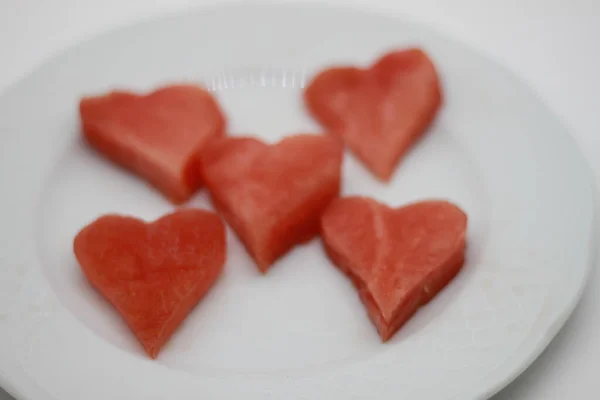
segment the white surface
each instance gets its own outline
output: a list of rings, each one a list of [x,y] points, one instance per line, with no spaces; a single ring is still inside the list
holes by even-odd
[[[595,106],[595,90],[600,90],[600,83],[595,75],[600,63],[598,47],[593,45],[594,38],[599,37],[598,10],[592,1],[560,6],[556,3],[527,1],[520,11],[505,1],[482,5],[474,1],[459,1],[451,6],[422,2],[401,9],[480,46],[512,66],[538,89],[573,131],[592,163],[596,162],[598,121]],[[1,78],[8,82],[21,75],[48,54],[92,32],[105,29],[116,21],[121,22],[152,13],[150,5],[142,6],[142,2],[128,3],[118,2],[111,8],[106,1],[102,10],[85,10],[82,2],[54,2],[50,6],[23,2],[1,2],[0,23],[3,30],[0,42]],[[595,305],[597,278],[593,275],[590,287],[574,317],[548,352],[518,381],[502,393],[497,398],[557,399],[590,396],[595,385],[592,370],[597,366],[599,343],[593,340],[598,336],[598,317]],[[32,20],[31,14],[36,16],[30,25],[36,29],[23,31],[24,21]],[[521,33],[526,28],[533,30],[527,34]]]

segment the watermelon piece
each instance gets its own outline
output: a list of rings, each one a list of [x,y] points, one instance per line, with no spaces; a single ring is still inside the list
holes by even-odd
[[[322,217],[322,235],[326,251],[333,263],[349,276],[356,287],[371,319],[383,341],[387,341],[421,306],[427,303],[451,281],[463,266],[466,241],[467,216],[460,208],[448,202],[432,200],[413,203],[395,210],[366,197],[348,197],[333,201]]]
[[[104,95],[81,99],[79,108],[83,134],[88,143],[109,159],[141,176],[158,189],[174,203],[178,204],[187,200],[201,185],[201,180],[196,163],[199,155],[209,139],[224,135],[226,121],[217,103],[210,93],[200,87],[191,85],[174,85],[161,88],[149,94],[143,95],[122,91],[114,91]]]
[[[422,50],[414,48],[386,54],[367,69],[348,66],[333,67],[325,70],[314,77],[305,90],[304,95],[305,102],[310,113],[332,134],[340,137],[349,148],[375,176],[384,181],[388,181],[392,176],[398,164],[416,141],[423,136],[440,108],[442,101],[440,84],[434,64]]]
[[[150,223],[132,217],[117,215],[102,216],[82,229],[74,239],[74,253],[83,272],[89,281],[119,312],[151,358],[156,358],[164,345],[193,308],[217,281],[226,259],[226,248],[225,225],[217,215],[208,211],[193,209],[182,209]]]
[[[210,143],[202,158],[203,176],[216,209],[221,213],[243,243],[261,272],[265,273],[275,261],[297,244],[307,242],[318,234],[321,214],[332,200],[339,195],[343,150],[341,144],[333,138],[321,135],[294,135],[286,138],[274,145],[269,145],[253,138],[221,138]]]

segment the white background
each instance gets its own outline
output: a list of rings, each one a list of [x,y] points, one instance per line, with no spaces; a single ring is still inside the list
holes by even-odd
[[[515,71],[530,84],[562,119],[578,142],[597,175],[600,171],[600,17],[600,0],[361,0],[319,0],[323,2],[352,4],[361,8],[372,8],[401,14],[426,23],[446,33],[469,43]],[[0,0],[0,91],[19,80],[48,58],[75,43],[115,27],[173,10],[183,9],[189,6],[215,4],[216,0]],[[600,275],[594,272],[579,306],[563,329],[540,358],[516,381],[492,400],[524,399],[533,400],[562,399],[598,399],[600,360]],[[0,400],[13,399],[0,389]]]

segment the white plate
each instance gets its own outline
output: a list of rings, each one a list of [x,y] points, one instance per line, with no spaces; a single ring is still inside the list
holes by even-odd
[[[377,15],[305,6],[237,6],[222,7],[148,22],[99,37],[54,58],[0,97],[0,185],[3,189],[0,212],[0,384],[19,398],[32,400],[179,399],[348,399],[352,398],[477,399],[492,395],[533,361],[560,328],[579,298],[592,260],[594,192],[586,165],[561,124],[524,84],[506,70],[468,48],[417,25]],[[422,310],[389,343],[381,344],[350,282],[328,263],[317,240],[292,252],[265,276],[260,276],[233,235],[229,234],[230,252],[225,274],[205,301],[195,309],[155,362],[148,359],[116,313],[87,285],[72,256],[72,238],[83,225],[105,212],[130,213],[153,220],[172,207],[146,184],[93,154],[79,139],[77,105],[80,96],[121,86],[145,90],[172,80],[203,81],[217,93],[231,119],[232,132],[255,133],[273,142],[287,133],[319,130],[302,109],[301,89],[309,77],[327,64],[350,62],[365,64],[386,50],[411,44],[420,45],[430,53],[442,73],[446,103],[428,137],[413,150],[389,185],[379,184],[349,155],[345,162],[344,192],[367,194],[396,205],[424,197],[444,197],[459,203],[470,215],[468,261],[458,279]],[[209,207],[206,192],[202,192],[189,204]]]

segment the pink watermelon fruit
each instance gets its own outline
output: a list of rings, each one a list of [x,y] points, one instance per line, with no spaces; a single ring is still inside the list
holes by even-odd
[[[440,82],[434,65],[430,59],[422,50],[415,48],[387,53],[367,69],[350,66],[340,66],[327,69],[315,76],[305,90],[304,97],[308,110],[330,133],[340,138],[374,175],[384,181],[388,181],[392,176],[398,164],[418,139],[424,135],[440,108],[442,101]]]
[[[82,229],[74,239],[74,253],[83,272],[91,284],[116,308],[151,358],[156,358],[161,349],[195,306],[216,282],[223,268],[226,258],[225,224],[215,213],[194,209],[182,209],[150,223],[132,217],[117,215],[102,216]]]
[[[348,197],[334,200],[322,217],[322,235],[326,251],[333,263],[349,276],[356,287],[371,319],[383,341],[387,341],[420,307],[427,303],[449,283],[461,269],[464,262],[466,242],[467,216],[460,208],[446,201],[429,200],[414,203],[395,209],[365,197]]]
[[[159,190],[172,202],[178,204],[187,200],[202,184],[197,165],[198,157],[210,139],[224,135],[226,121],[220,108],[213,96],[201,87],[190,85],[174,85],[164,87],[145,95],[121,91],[114,91],[104,95],[83,98],[80,102],[80,118],[85,139],[104,156],[142,177]]]
[[[204,153],[201,163],[205,182],[211,194],[213,203],[239,237],[261,272],[266,272],[272,264],[296,245],[310,240],[318,234],[321,214],[333,199],[339,195],[343,153],[340,143],[331,137],[320,135],[294,135],[286,138],[272,146],[252,138],[223,138],[212,141]]]

